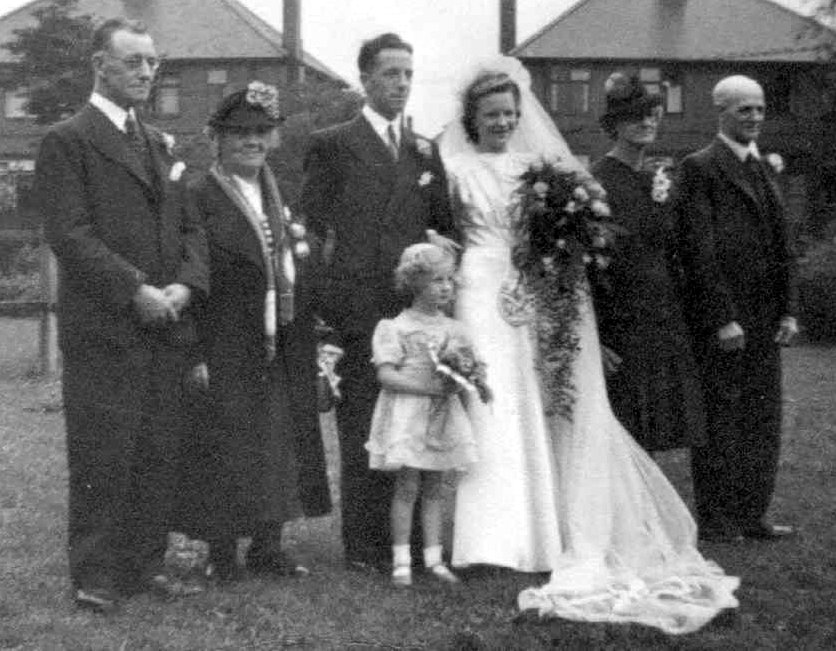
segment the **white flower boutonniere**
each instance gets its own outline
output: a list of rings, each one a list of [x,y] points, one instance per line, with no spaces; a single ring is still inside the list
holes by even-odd
[[[418,151],[423,157],[428,158],[432,158],[432,146],[431,142],[418,136],[415,140],[416,147]]]
[[[651,196],[653,200],[658,203],[664,203],[668,200],[672,183],[671,179],[663,165],[658,165],[652,179],[652,185]]]
[[[766,162],[771,166],[776,174],[781,174],[785,168],[785,164],[783,159],[781,155],[777,153],[773,152],[766,155],[765,158]]]
[[[424,187],[431,183],[434,178],[433,172],[428,171],[424,171],[421,175],[418,180],[418,184],[420,187]]]
[[[169,156],[174,157],[174,151],[176,142],[175,138],[172,134],[165,132],[161,133],[162,138],[166,151]]]
[[[177,161],[171,166],[169,174],[169,179],[171,182],[175,182],[179,181],[186,168],[186,164],[182,161]]]

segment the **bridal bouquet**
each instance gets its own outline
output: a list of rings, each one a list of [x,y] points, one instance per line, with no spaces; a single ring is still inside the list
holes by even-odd
[[[521,176],[513,222],[514,244],[512,252],[513,262],[520,273],[520,284],[533,306],[533,324],[538,347],[538,369],[547,414],[570,417],[574,400],[572,377],[573,362],[578,350],[576,326],[580,316],[580,297],[587,289],[587,280],[597,281],[601,271],[609,264],[616,234],[620,229],[606,220],[610,215],[603,188],[590,176],[576,171],[560,169],[547,161],[531,165]]]
[[[450,340],[441,348],[435,345],[429,345],[429,351],[430,357],[435,367],[435,371],[449,378],[458,385],[469,392],[477,394],[483,403],[489,403],[492,399],[492,393],[486,382],[486,364],[477,358],[472,346],[460,341]]]

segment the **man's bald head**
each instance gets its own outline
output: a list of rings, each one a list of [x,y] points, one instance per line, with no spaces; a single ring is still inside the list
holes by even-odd
[[[719,131],[731,139],[744,144],[757,140],[760,134],[761,126],[765,116],[765,103],[763,90],[759,83],[748,77],[740,75],[735,75],[724,78],[715,85],[712,94],[713,102],[719,111]]]

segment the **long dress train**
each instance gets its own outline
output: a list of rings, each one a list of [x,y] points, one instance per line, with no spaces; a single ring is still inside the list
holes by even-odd
[[[519,597],[520,609],[536,608],[542,615],[587,621],[640,622],[675,634],[696,630],[724,608],[735,607],[738,578],[727,576],[718,565],[703,558],[696,547],[696,525],[683,501],[658,467],[613,416],[607,396],[594,313],[588,295],[582,299],[577,332],[580,348],[572,369],[576,396],[572,420],[545,418],[534,361],[535,352],[528,326],[511,326],[501,318],[497,303],[502,286],[515,278],[510,253],[513,242],[509,228],[509,207],[517,184],[530,159],[521,154],[477,154],[446,161],[465,239],[457,313],[488,366],[488,381],[496,397],[492,405],[469,404],[479,455],[476,466],[462,478],[457,494],[452,564],[492,563],[525,571],[551,570],[548,584],[524,590]]]

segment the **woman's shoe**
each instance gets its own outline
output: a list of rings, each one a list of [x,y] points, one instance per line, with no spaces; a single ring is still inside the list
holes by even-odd
[[[393,585],[401,587],[412,586],[412,574],[410,566],[395,566],[392,572],[392,578],[391,578]]]
[[[436,579],[442,582],[452,584],[460,583],[460,579],[443,563],[440,563],[426,569]]]

